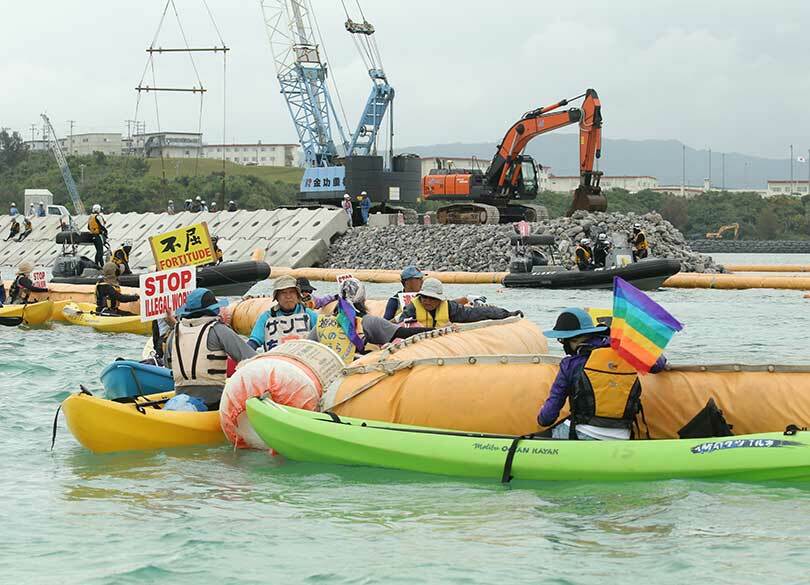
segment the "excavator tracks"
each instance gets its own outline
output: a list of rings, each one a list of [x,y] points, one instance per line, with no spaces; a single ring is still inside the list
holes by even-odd
[[[497,207],[479,203],[466,203],[464,204],[455,204],[444,206],[437,210],[436,215],[438,224],[464,224],[471,225],[498,224],[500,221],[500,213]]]

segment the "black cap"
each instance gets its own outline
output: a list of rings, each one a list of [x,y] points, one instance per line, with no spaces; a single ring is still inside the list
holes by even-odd
[[[302,277],[296,278],[296,283],[299,289],[303,293],[310,293],[316,290],[310,283],[309,279]]]

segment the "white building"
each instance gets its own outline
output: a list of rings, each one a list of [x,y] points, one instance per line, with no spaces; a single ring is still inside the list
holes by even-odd
[[[602,176],[600,184],[603,190],[614,189],[623,189],[633,193],[646,189],[653,189],[658,187],[658,181],[656,177],[648,176],[606,176]],[[548,179],[548,185],[547,189],[551,191],[564,193],[573,192],[580,184],[580,176],[558,176],[550,175]]]
[[[808,181],[795,180],[791,182],[790,180],[768,180],[765,196],[769,197],[777,195],[793,195],[798,197],[808,195]]]
[[[122,155],[123,140],[121,133],[84,133],[57,139],[65,155],[90,155],[96,152],[101,152],[107,155]],[[47,151],[49,148],[47,140],[25,140],[25,144],[30,151]]]
[[[133,154],[153,158],[195,158],[202,157],[202,134],[185,132],[159,132],[155,133],[133,134],[131,144],[127,140],[127,145]]]
[[[256,166],[282,166],[291,167],[296,165],[299,144],[268,144],[259,142],[255,144],[206,144],[202,146],[202,158],[222,160],[224,154],[225,160],[238,164]]]

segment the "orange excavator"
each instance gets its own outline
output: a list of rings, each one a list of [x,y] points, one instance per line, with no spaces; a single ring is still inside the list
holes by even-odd
[[[576,210],[605,211],[607,203],[599,185],[602,173],[593,169],[595,160],[601,156],[601,133],[602,123],[601,106],[596,90],[589,89],[581,95],[527,112],[508,130],[486,172],[475,169],[435,169],[423,178],[423,196],[425,200],[452,201],[471,201],[444,206],[437,211],[437,223],[488,224],[517,222],[521,220],[534,221],[540,219],[541,206],[510,202],[535,199],[539,189],[536,166],[532,157],[523,153],[527,145],[534,137],[577,123],[580,128],[580,184],[576,190],[568,215]],[[580,98],[584,98],[581,106],[559,111],[559,109]]]

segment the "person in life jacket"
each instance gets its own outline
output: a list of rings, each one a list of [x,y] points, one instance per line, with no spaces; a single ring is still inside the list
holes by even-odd
[[[489,320],[498,320],[513,316],[523,317],[522,311],[509,311],[503,308],[489,305],[482,305],[466,306],[454,300],[448,300],[443,291],[442,283],[437,278],[425,278],[420,291],[410,305],[406,306],[402,311],[399,321],[403,323],[408,323],[412,322],[416,325],[432,329],[445,327],[452,323],[468,323]]]
[[[172,371],[177,396],[163,408],[170,410],[181,409],[180,405],[184,403],[193,405],[195,410],[217,410],[226,380],[226,362],[229,357],[238,363],[255,355],[255,351],[235,332],[219,320],[220,307],[228,305],[226,300],[219,301],[209,289],[200,288],[189,293],[184,304],[176,312],[177,324],[169,334],[166,343],[165,362]]]
[[[590,246],[591,242],[590,238],[582,238],[577,246],[575,250],[575,258],[577,267],[581,271],[588,271],[594,269],[593,252]]]
[[[21,220],[22,216],[19,216],[18,218],[11,221],[9,234],[4,241],[13,240],[18,234],[19,236],[22,221]]]
[[[291,276],[281,276],[275,280],[273,290],[273,298],[277,304],[259,316],[251,332],[248,343],[254,349],[262,347],[267,351],[284,342],[296,339],[306,339],[317,321],[317,315],[312,309],[305,307],[301,300],[301,292],[298,287],[295,278]]]
[[[404,293],[416,294],[421,290],[425,275],[420,269],[415,266],[407,266],[400,272],[400,278],[402,285],[402,290],[391,296],[387,302],[383,318],[390,320],[397,318],[401,313],[404,307],[402,301]]]
[[[319,314],[315,328],[310,332],[309,339],[324,344],[338,354],[346,364],[351,363],[356,355],[367,353],[370,345],[381,346],[397,339],[404,339],[432,329],[425,327],[410,327],[399,325],[380,317],[369,315],[365,304],[366,298],[365,287],[359,280],[352,278],[341,282],[338,296],[332,298],[337,300],[337,305],[331,314]]]
[[[19,236],[17,240],[19,242],[23,241],[26,238],[32,233],[32,223],[28,217],[20,217],[21,221],[19,222],[23,224],[23,229]]]
[[[595,325],[589,313],[579,308],[567,308],[559,315],[553,329],[543,332],[546,337],[557,339],[563,346],[566,357],[561,360],[559,371],[548,396],[536,418],[540,426],[547,427],[555,423],[566,400],[569,400],[570,417],[552,428],[551,437],[560,439],[613,440],[631,438],[631,431],[641,407],[641,388],[636,370],[610,347],[608,328],[603,325]],[[662,355],[652,368],[650,373],[657,373],[665,367],[666,359]]]
[[[593,248],[593,256],[594,266],[597,268],[605,268],[606,266],[607,257],[612,247],[612,244],[605,233],[599,233]]]
[[[104,245],[108,235],[104,220],[101,214],[102,209],[100,204],[94,204],[91,213],[88,218],[87,225],[88,231],[92,234],[92,238],[95,249],[95,264],[100,270],[104,265]]]
[[[48,292],[47,288],[35,286],[30,277],[33,267],[29,261],[23,261],[18,267],[17,273],[9,288],[9,302],[12,304],[28,304],[31,293],[36,292]]]
[[[633,248],[632,253],[633,262],[637,262],[637,261],[648,257],[648,244],[646,236],[641,228],[641,224],[635,223],[633,227],[633,234],[631,238],[631,243]]]
[[[101,281],[97,283],[95,287],[96,313],[100,315],[121,316],[130,316],[134,314],[120,309],[120,304],[125,303],[138,301],[140,297],[136,294],[129,295],[121,292],[121,287],[118,280],[119,273],[118,266],[112,261],[106,263],[102,269]]]
[[[114,251],[112,255],[111,260],[118,268],[119,275],[127,275],[132,274],[129,264],[129,259],[132,248],[132,240],[124,240],[121,246]]]

